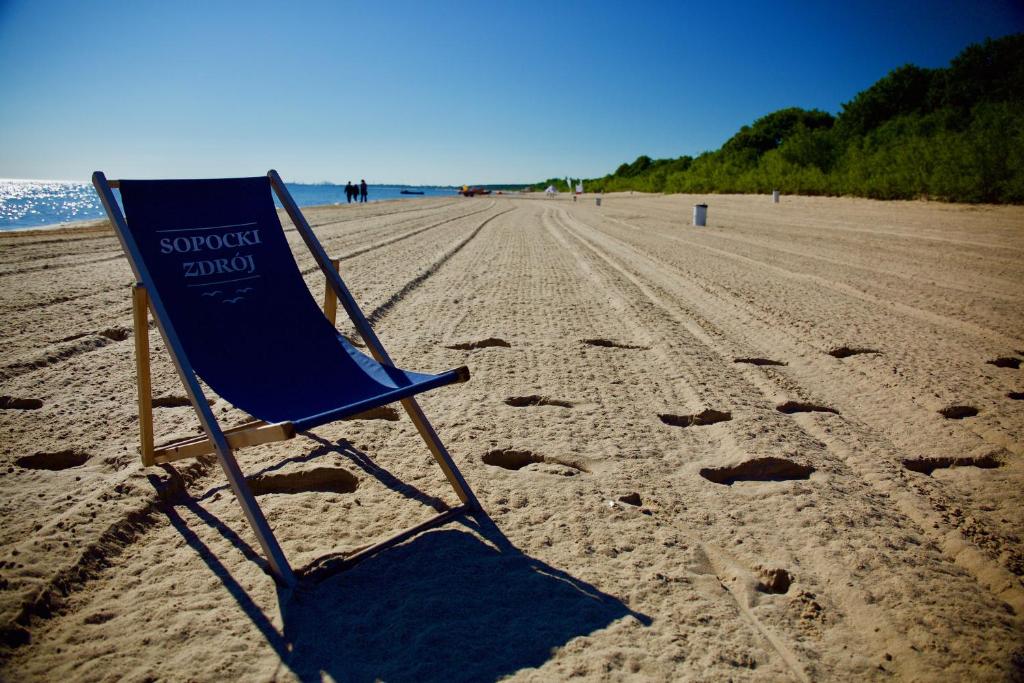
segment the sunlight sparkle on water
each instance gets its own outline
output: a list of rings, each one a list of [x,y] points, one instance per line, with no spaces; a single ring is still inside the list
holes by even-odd
[[[102,218],[104,214],[97,195],[89,183],[67,181],[0,179],[0,230],[31,227]]]
[[[0,179],[0,231],[57,225],[106,218],[102,206],[91,184],[74,181]],[[342,185],[327,183],[312,184],[288,183],[287,187],[298,205],[305,206],[347,203]],[[369,185],[369,201],[439,197],[456,198],[455,188],[430,186],[375,185]],[[401,192],[414,187],[418,191],[412,196]],[[115,198],[119,191],[114,190]]]

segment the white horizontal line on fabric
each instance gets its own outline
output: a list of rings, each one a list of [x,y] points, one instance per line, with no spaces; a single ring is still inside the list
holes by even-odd
[[[186,286],[190,287],[205,287],[236,282],[260,278],[262,275],[255,275],[246,277],[222,281],[213,282],[197,284],[190,284]]]
[[[257,225],[257,222],[253,221],[253,222],[206,227],[201,227],[180,229],[157,230],[153,232],[160,233],[187,232],[225,229],[230,228],[245,227]]]

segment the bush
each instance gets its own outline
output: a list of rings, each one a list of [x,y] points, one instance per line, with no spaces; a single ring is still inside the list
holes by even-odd
[[[790,194],[842,194],[884,199],[906,199],[924,196],[954,201],[1024,203],[1024,33],[967,47],[946,69],[928,70],[908,64],[893,71],[845,104],[837,119],[822,111],[789,108],[773,112],[742,128],[719,149],[694,158],[656,159],[643,155],[604,178],[586,181],[587,190],[695,193],[728,192],[766,193],[775,188]],[[551,179],[535,186],[541,190],[549,184],[565,189],[564,181]]]

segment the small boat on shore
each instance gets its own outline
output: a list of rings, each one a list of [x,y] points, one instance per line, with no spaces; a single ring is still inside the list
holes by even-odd
[[[425,191],[418,191],[404,189],[400,191],[400,194],[407,195],[423,195]]]

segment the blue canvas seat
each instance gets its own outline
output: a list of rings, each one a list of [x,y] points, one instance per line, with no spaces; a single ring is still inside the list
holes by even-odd
[[[415,526],[344,557],[343,567],[463,513],[481,509],[445,447],[413,397],[419,393],[470,378],[465,366],[432,375],[396,368],[276,171],[265,177],[205,180],[109,180],[99,171],[92,180],[134,272],[133,303],[139,395],[142,464],[151,465],[215,453],[277,579],[289,584],[297,580],[257,503],[233,454],[236,449],[290,438],[303,431],[399,400],[462,503]],[[203,429],[203,435],[155,447],[149,371],[149,315],[151,311]],[[272,192],[276,194],[327,282],[331,306],[340,301],[370,354],[364,353],[335,329],[332,312],[321,311],[305,283],[279,219]],[[225,400],[257,419],[253,422],[223,430],[204,395],[200,380]],[[124,211],[112,192],[119,188]]]
[[[325,317],[302,278],[275,210],[268,176],[234,179],[147,181],[121,180],[119,186],[127,223],[150,274],[149,289],[157,291],[195,372],[221,397],[258,419],[270,422],[292,422],[298,431],[308,429],[437,387],[469,379],[465,367],[435,375],[405,371],[379,363],[350,344]]]

